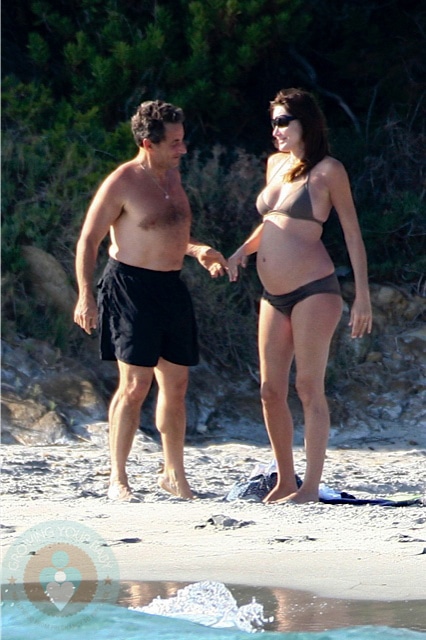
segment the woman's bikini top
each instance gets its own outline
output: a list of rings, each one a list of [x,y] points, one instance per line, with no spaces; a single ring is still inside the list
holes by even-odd
[[[312,204],[309,191],[309,173],[307,178],[302,184],[286,195],[283,201],[275,208],[271,208],[265,198],[265,193],[268,188],[269,182],[259,195],[256,202],[258,213],[264,217],[270,214],[277,214],[287,216],[291,218],[313,221],[323,226],[322,222],[313,216]]]

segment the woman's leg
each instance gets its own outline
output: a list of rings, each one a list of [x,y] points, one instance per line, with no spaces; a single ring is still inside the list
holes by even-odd
[[[287,500],[298,502],[318,501],[318,489],[322,474],[328,439],[330,422],[328,405],[324,389],[324,382],[330,344],[342,312],[342,301],[339,296],[332,294],[316,294],[305,299],[294,307],[291,318],[296,365],[296,388],[303,406],[305,427],[306,470],[302,487],[293,494],[287,495]]]
[[[292,449],[293,441],[293,423],[287,401],[290,368],[293,357],[293,339],[290,318],[278,311],[266,301],[261,300],[258,335],[261,382],[261,399],[265,424],[271,444],[275,460],[277,464],[278,477],[276,487],[265,497],[264,502],[270,502],[278,500],[296,491],[297,487],[295,477]]]

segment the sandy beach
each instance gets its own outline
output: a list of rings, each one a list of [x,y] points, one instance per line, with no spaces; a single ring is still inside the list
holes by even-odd
[[[157,483],[162,457],[158,442],[139,432],[129,459],[129,478],[141,501],[129,504],[111,502],[106,497],[109,468],[106,443],[43,447],[3,446],[2,550],[4,554],[15,539],[32,526],[50,520],[64,520],[83,523],[102,537],[117,559],[121,580],[154,581],[184,581],[215,580],[227,583],[290,588],[310,591],[324,597],[372,600],[418,600],[426,598],[426,512],[424,506],[334,505],[321,503],[269,505],[241,500],[227,502],[223,499],[236,482],[248,479],[257,463],[271,463],[271,453],[268,445],[225,439],[186,446],[186,464],[189,483],[198,496],[194,501],[185,501],[171,496],[158,488]],[[415,447],[407,436],[399,438],[396,424],[392,443],[358,443],[357,448],[342,444],[328,450],[323,478],[325,485],[339,491],[346,491],[360,498],[400,497],[404,494],[425,496],[425,473],[426,433],[416,433]],[[304,448],[295,447],[296,472],[303,476]]]

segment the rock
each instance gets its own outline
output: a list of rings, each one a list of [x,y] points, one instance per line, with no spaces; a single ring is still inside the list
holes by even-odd
[[[107,448],[108,444],[108,422],[105,421],[101,422],[82,422],[72,426],[72,433],[80,440],[90,442],[98,446]]]
[[[377,363],[382,361],[383,359],[383,354],[377,351],[373,351],[368,353],[366,357],[366,361],[369,362]]]
[[[80,364],[61,357],[60,352],[39,341],[17,339],[14,344],[2,341],[3,356],[2,367],[2,441],[6,443],[37,444],[58,444],[75,439],[80,425],[107,419],[107,403],[102,394],[92,373]]]
[[[392,308],[396,305],[401,305],[405,298],[399,291],[394,288],[390,286],[380,286],[379,288],[375,288],[374,297],[374,301],[377,306],[382,307],[388,308]]]
[[[46,412],[44,405],[30,398],[24,402],[7,392],[2,399],[2,442],[9,444],[16,443],[25,445],[50,444],[63,444],[72,439],[63,416],[52,410]]]
[[[44,407],[34,400],[29,398],[23,399],[17,394],[15,394],[9,390],[3,390],[1,404],[2,442],[7,444],[14,443],[25,444],[24,440],[26,439],[25,435],[32,425],[39,421],[45,412]],[[24,437],[21,435],[23,430]]]
[[[343,288],[346,305],[331,346],[326,389],[331,415],[331,444],[376,442],[392,442],[392,438],[405,439],[408,447],[426,429],[426,398],[425,355],[426,346],[425,300],[390,286],[372,285],[371,291],[374,319],[372,334],[359,340],[351,339],[348,325],[353,285],[346,283]],[[117,384],[117,364],[98,361],[96,340],[87,337],[86,363],[62,355],[60,350],[33,339],[17,338],[3,342],[2,379],[2,435],[4,443],[59,443],[72,439],[89,441],[98,446],[107,447],[108,435],[107,415],[109,402]],[[258,383],[252,371],[244,372],[216,369],[205,361],[191,369],[187,400],[187,436],[196,440],[215,439],[237,439],[266,444],[268,440],[263,422]],[[295,424],[295,444],[303,445],[303,416],[300,403],[295,392],[293,369],[288,400]],[[158,438],[155,423],[156,387],[154,383],[144,407],[141,418],[142,429]]]
[[[64,417],[55,411],[48,411],[35,423],[29,431],[32,437],[24,444],[39,444],[41,440],[45,444],[64,444],[68,442],[72,439],[68,430],[68,426]],[[37,432],[39,432],[39,437],[37,437]]]
[[[22,246],[22,252],[28,267],[25,272],[26,278],[30,284],[33,294],[38,302],[54,306],[72,321],[73,312],[77,297],[76,292],[70,284],[67,276],[61,264],[51,255],[39,248],[34,246]]]

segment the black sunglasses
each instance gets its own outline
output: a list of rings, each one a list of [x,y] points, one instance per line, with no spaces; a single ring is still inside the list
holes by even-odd
[[[273,128],[277,127],[281,128],[282,127],[287,127],[291,121],[296,120],[297,120],[297,118],[293,116],[287,115],[281,115],[276,117],[271,120],[271,124]]]

